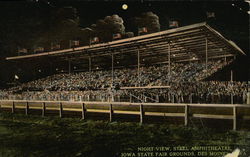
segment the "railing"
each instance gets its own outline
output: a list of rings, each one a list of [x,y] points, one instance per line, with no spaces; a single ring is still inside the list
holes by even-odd
[[[237,123],[239,114],[245,120],[250,120],[250,105],[234,104],[200,104],[168,103],[139,103],[117,102],[93,102],[85,101],[81,102],[59,101],[36,101],[14,100],[5,100],[0,102],[1,109],[11,109],[12,114],[18,109],[24,110],[26,115],[28,115],[30,110],[42,110],[42,116],[46,116],[45,115],[47,111],[58,111],[60,117],[63,117],[63,111],[78,112],[82,112],[82,119],[86,119],[86,112],[101,113],[105,113],[109,114],[109,120],[113,122],[113,115],[115,114],[138,115],[140,118],[140,123],[143,123],[145,116],[154,116],[175,117],[179,117],[183,118],[185,126],[188,126],[191,118],[219,119],[226,120],[233,120],[233,130],[237,130]],[[223,113],[216,113],[213,109],[217,111],[224,108]],[[206,111],[206,113],[203,112]]]
[[[130,103],[134,102],[132,100],[132,98],[136,98],[135,99],[140,101],[141,102],[145,101],[144,100],[139,98],[139,97],[134,95],[130,93]]]
[[[147,102],[147,98],[148,99],[154,102],[158,103],[159,101],[150,97],[147,96],[143,94],[142,95],[144,99],[146,103]]]

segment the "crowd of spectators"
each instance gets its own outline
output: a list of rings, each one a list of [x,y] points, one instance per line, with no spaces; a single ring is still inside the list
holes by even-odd
[[[210,75],[220,69],[229,62],[217,61],[212,61],[208,62],[208,70],[206,73],[206,67],[204,63],[199,63],[197,62],[185,64],[183,63],[172,63],[170,67],[170,74],[168,69],[169,69],[168,64],[154,66],[144,67],[140,67],[140,77],[138,77],[137,68],[131,69],[114,69],[114,78],[112,83],[112,75],[111,70],[101,71],[83,72],[79,73],[69,74],[58,74],[41,79],[29,82],[13,88],[10,90],[40,90],[59,91],[94,90],[105,89],[109,87],[113,83],[118,85],[122,87],[126,87],[156,85],[166,85],[170,82],[195,82],[203,80],[205,77]]]
[[[124,89],[114,90],[110,89],[96,90],[72,91],[50,91],[46,90],[42,91],[27,91],[18,93],[14,93],[11,91],[4,91],[0,92],[0,99],[38,100],[61,101],[119,101],[142,102],[157,102],[180,103],[231,103],[233,96],[233,103],[246,103],[246,96],[248,87],[246,82],[230,82],[208,81],[204,81],[202,82],[185,82],[181,83],[171,82],[169,88],[154,89]]]
[[[208,70],[206,72],[206,66],[204,63],[194,62],[183,64],[185,63],[172,63],[171,65],[170,74],[168,65],[161,65],[145,67],[141,67],[140,72],[140,77],[138,77],[137,69],[114,69],[114,77],[112,80],[112,75],[110,70],[102,71],[83,72],[72,74],[57,74],[41,79],[22,84],[12,88],[0,91],[0,99],[14,99],[37,100],[50,100],[57,101],[61,100],[70,101],[130,101],[157,102],[186,103],[231,103],[233,98],[233,103],[244,103],[246,99],[247,87],[248,89],[246,82],[235,82],[203,81],[203,79],[219,70],[229,63],[221,60],[209,61],[207,65]],[[153,89],[130,89],[126,90],[117,88],[116,90],[110,87],[115,84],[121,87],[154,86],[170,86],[169,88]]]

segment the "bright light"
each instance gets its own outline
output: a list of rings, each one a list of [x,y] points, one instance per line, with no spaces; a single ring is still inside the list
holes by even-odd
[[[127,10],[128,9],[128,5],[127,4],[123,4],[122,7],[123,10]]]
[[[250,11],[248,11],[248,14],[250,14]]]
[[[196,59],[196,57],[191,58],[194,59]]]
[[[15,77],[14,75],[15,79],[19,79],[19,78],[16,74]]]

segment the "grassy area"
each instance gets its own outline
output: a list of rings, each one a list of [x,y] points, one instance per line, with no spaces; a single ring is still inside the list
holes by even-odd
[[[90,120],[86,121],[75,118],[65,118],[47,117],[43,118],[38,116],[13,115],[9,113],[0,113],[0,156],[6,157],[10,156],[23,157],[75,157],[79,156],[84,157],[110,157],[121,156],[121,152],[137,152],[139,147],[177,146],[206,146],[210,145],[221,146],[229,146],[232,150],[237,147],[246,152],[241,157],[247,157],[246,154],[250,154],[250,132],[242,132],[213,130],[206,128],[191,128],[187,127],[162,124],[143,124],[128,122],[114,122],[110,123],[106,121],[94,121]]]

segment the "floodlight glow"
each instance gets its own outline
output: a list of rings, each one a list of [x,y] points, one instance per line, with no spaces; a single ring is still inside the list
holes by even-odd
[[[15,77],[14,75],[15,79],[19,79],[19,78],[16,74]]]

